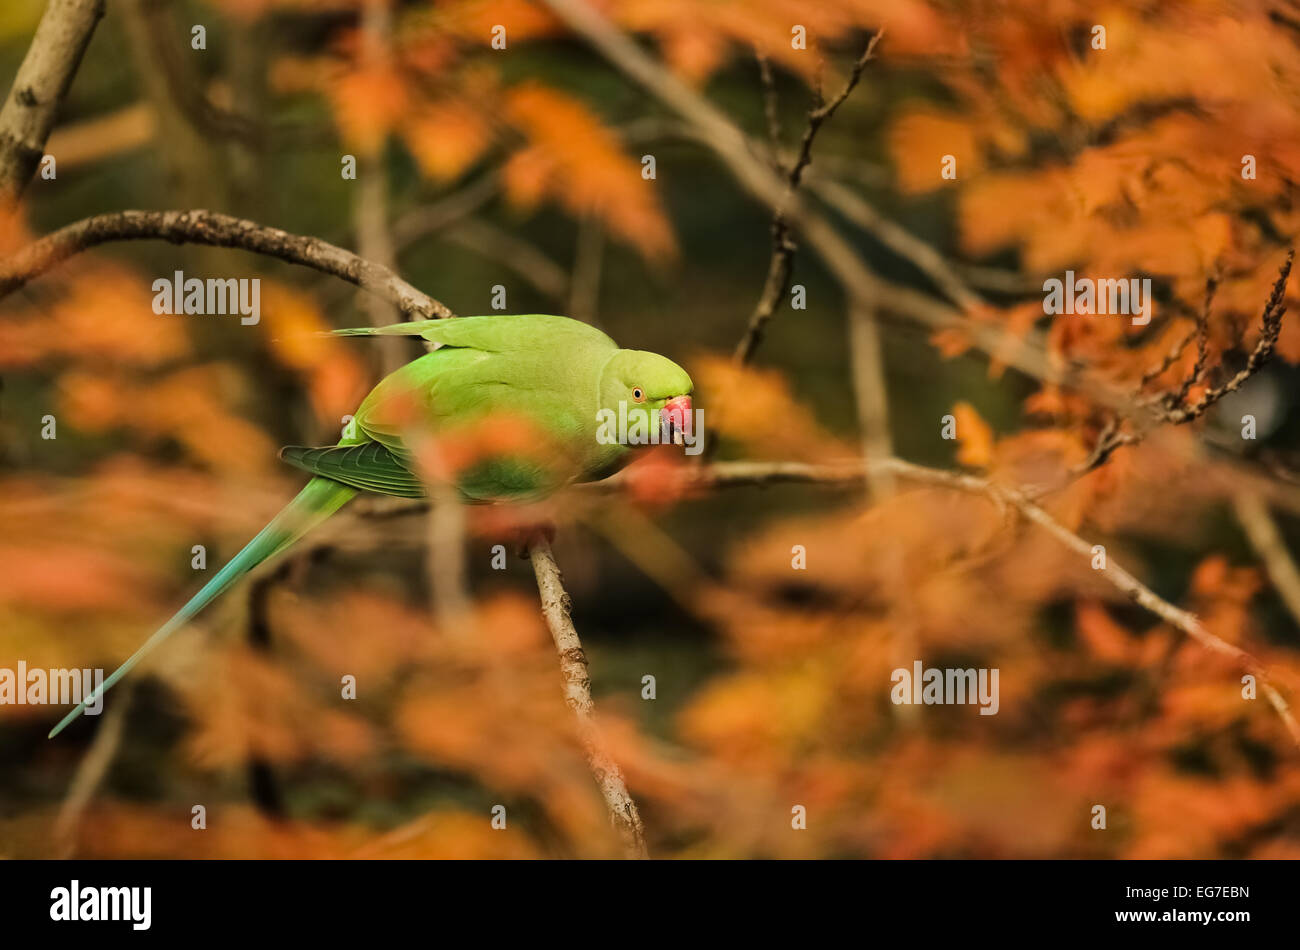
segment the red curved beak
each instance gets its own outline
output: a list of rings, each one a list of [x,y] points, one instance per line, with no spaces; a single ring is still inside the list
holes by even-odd
[[[682,395],[669,400],[661,410],[660,415],[661,425],[670,435],[673,442],[681,444],[681,434],[691,434],[693,422],[692,399],[689,395]]]

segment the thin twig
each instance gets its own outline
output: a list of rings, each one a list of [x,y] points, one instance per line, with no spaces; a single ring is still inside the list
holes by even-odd
[[[587,659],[570,614],[570,601],[563,585],[561,573],[547,541],[539,538],[529,543],[528,552],[533,565],[544,615],[558,651],[566,701],[578,720],[579,734],[589,765],[629,858],[648,858],[643,827],[637,806],[627,789],[621,770],[605,749],[595,718]]]
[[[604,225],[595,215],[584,215],[579,223],[576,246],[568,290],[568,312],[571,317],[594,326],[599,326],[599,306],[605,243]]]
[[[785,173],[785,194],[775,209],[771,227],[773,249],[762,291],[734,353],[735,362],[742,365],[748,362],[761,341],[766,325],[780,305],[788,289],[797,247],[791,236],[791,227],[787,209],[801,183],[804,171],[812,161],[812,148],[819,130],[847,98],[857,84],[868,62],[873,58],[881,34],[878,30],[868,42],[863,52],[854,63],[849,76],[839,93],[829,101],[821,103],[811,109],[796,157],[788,171],[783,170],[779,157],[779,126],[776,113],[775,92],[770,66],[764,56],[759,56],[774,164],[777,171]]]
[[[1279,336],[1283,317],[1286,311],[1283,303],[1289,276],[1294,262],[1295,252],[1293,247],[1288,254],[1263,310],[1260,337],[1248,358],[1245,367],[1221,385],[1207,389],[1196,402],[1188,406],[1176,405],[1163,412],[1163,420],[1175,424],[1182,424],[1200,417],[1212,406],[1228,394],[1236,391],[1270,359]],[[1212,288],[1207,294],[1207,304],[1212,295]],[[1198,351],[1198,366],[1203,362]]]
[[[1204,372],[1208,356],[1209,322],[1213,300],[1217,290],[1218,280],[1212,276],[1207,279],[1203,306],[1196,319],[1196,331],[1197,351],[1192,370],[1183,381],[1177,392],[1170,401],[1170,405],[1180,404],[1185,398],[1193,385],[1199,381]]]
[[[481,176],[458,190],[447,194],[428,204],[422,204],[403,214],[393,223],[391,228],[395,247],[399,254],[424,237],[439,232],[453,224],[474,214],[487,205],[501,190],[500,175],[495,170]]]
[[[427,569],[435,617],[442,634],[448,637],[462,637],[472,623],[465,562],[465,518],[464,509],[456,491],[448,485],[434,482],[434,496],[427,522],[428,537],[427,552],[428,562]]]
[[[1300,572],[1264,499],[1257,492],[1242,490],[1232,497],[1234,513],[1254,551],[1262,562],[1275,590],[1295,621],[1300,625]]]
[[[840,92],[829,100],[823,102],[809,113],[809,121],[804,133],[796,160],[788,176],[791,191],[799,186],[804,171],[812,161],[812,145],[821,127],[839,108],[857,85],[866,66],[874,57],[876,47],[883,34],[883,30],[876,30],[851,68],[850,74]]]
[[[478,217],[468,217],[446,228],[442,236],[446,241],[457,244],[514,271],[540,292],[552,300],[563,301],[569,289],[569,279],[563,268],[535,244],[507,230]]]
[[[772,159],[777,172],[782,170],[779,157],[782,136],[779,115],[778,101],[774,78],[769,59],[761,50],[756,50],[756,58],[759,66],[761,83],[763,91],[764,110],[770,145],[772,149]]]
[[[1217,278],[1207,279],[1204,303],[1196,322],[1197,355],[1192,369],[1175,392],[1152,397],[1147,401],[1149,413],[1142,428],[1128,428],[1122,420],[1114,419],[1107,422],[1088,457],[1081,463],[1073,467],[1056,483],[1038,487],[1029,493],[1036,497],[1058,490],[1105,464],[1119,447],[1141,443],[1149,426],[1156,423],[1183,425],[1202,417],[1215,403],[1238,389],[1267,363],[1277,342],[1286,309],[1283,302],[1294,258],[1294,249],[1290,249],[1265,304],[1261,320],[1260,337],[1244,368],[1219,386],[1209,388],[1190,406],[1183,402],[1193,386],[1203,377],[1208,359],[1208,327],[1211,308],[1217,286]],[[1160,366],[1143,375],[1138,391],[1174,363],[1189,342],[1190,336],[1165,358]]]
[[[132,703],[135,686],[132,681],[123,683],[116,702],[105,712],[89,748],[77,766],[55,823],[54,832],[55,848],[61,858],[68,858],[75,854],[77,829],[82,816],[104,780],[120,746],[125,720]]]
[[[788,227],[778,219],[773,221],[772,230],[773,250],[762,290],[748,321],[746,329],[733,354],[734,361],[742,366],[751,359],[762,339],[767,324],[784,298],[789,287],[794,257],[797,247],[789,235]]]
[[[1138,385],[1139,392],[1158,378],[1179,360],[1189,343],[1199,335],[1200,326],[1199,322],[1164,358],[1161,363],[1144,373]]]
[[[880,30],[871,36],[840,91],[828,101],[823,101],[819,85],[814,106],[810,111],[797,154],[785,175],[786,186],[783,198],[776,207],[771,226],[773,248],[763,289],[733,355],[738,366],[749,361],[760,343],[766,327],[789,288],[797,246],[792,237],[786,210],[800,187],[804,171],[812,163],[812,151],[819,129],[830,119],[855,88],[880,39]],[[848,325],[852,371],[864,452],[867,458],[885,458],[893,455],[880,333],[875,308],[860,296],[849,296]],[[768,62],[759,56],[772,141],[774,167],[782,172],[779,156],[779,128],[776,119],[774,86]],[[893,491],[893,479],[887,475],[868,475],[868,487],[875,498],[884,498]]]

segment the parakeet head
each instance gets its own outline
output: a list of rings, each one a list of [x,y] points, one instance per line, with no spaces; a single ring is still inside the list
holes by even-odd
[[[693,420],[692,401],[693,383],[683,368],[665,357],[646,351],[622,349],[614,354],[606,364],[600,378],[599,409],[609,411],[619,418],[626,414],[630,431],[635,427],[646,433],[666,430],[673,441],[680,442],[682,433],[690,433]]]

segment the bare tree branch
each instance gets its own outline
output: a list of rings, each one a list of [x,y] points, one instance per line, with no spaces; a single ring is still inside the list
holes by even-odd
[[[884,359],[879,326],[874,313],[862,301],[851,301],[848,315],[851,370],[858,417],[861,430],[862,451],[866,459],[886,459],[894,456],[890,426],[888,393],[884,371]],[[879,500],[887,497],[895,490],[891,473],[867,468],[867,485],[873,497]]]
[[[570,616],[570,602],[563,585],[561,573],[547,541],[539,539],[530,543],[528,551],[533,565],[544,615],[558,651],[566,701],[577,717],[580,737],[589,764],[611,816],[611,820],[621,837],[626,855],[631,858],[647,858],[644,830],[636,804],[628,792],[621,770],[606,751],[595,721],[587,659]]]
[[[819,130],[847,98],[857,84],[881,37],[881,31],[872,35],[863,52],[855,62],[841,91],[831,99],[811,108],[796,157],[785,175],[786,181],[785,193],[774,214],[771,227],[773,250],[763,290],[748,322],[746,330],[735,350],[734,359],[739,364],[747,363],[761,341],[765,327],[779,306],[789,286],[796,246],[790,236],[790,225],[785,209],[800,186],[804,172],[812,160],[812,148]],[[780,172],[779,146],[780,130],[776,112],[775,91],[770,65],[761,54],[759,60],[764,89],[765,108],[772,144],[774,165]]]
[[[609,61],[675,111],[691,126],[694,134],[717,154],[743,187],[774,212],[781,208],[792,228],[815,250],[849,295],[884,315],[896,314],[931,330],[961,330],[972,341],[972,345],[1026,374],[1043,381],[1079,389],[1101,405],[1117,411],[1135,412],[1132,399],[1104,381],[1082,378],[1075,370],[1053,364],[1044,351],[994,325],[973,321],[954,308],[925,294],[880,278],[864,262],[856,250],[824,216],[809,208],[796,194],[786,204],[786,180],[757,156],[763,152],[718,108],[670,72],[584,0],[542,0],[558,18],[595,47]]]
[[[0,299],[62,262],[90,248],[117,241],[156,240],[243,249],[320,271],[358,286],[394,304],[407,319],[447,318],[455,315],[445,305],[410,285],[393,271],[317,238],[298,235],[250,221],[204,210],[174,211],[142,211],[130,210],[90,217],[64,227],[29,245],[0,264]]]
[[[1260,336],[1243,369],[1218,386],[1208,387],[1195,403],[1185,405],[1184,400],[1195,384],[1204,375],[1208,356],[1208,323],[1217,282],[1214,277],[1207,281],[1205,300],[1196,322],[1197,355],[1192,369],[1176,391],[1148,399],[1149,413],[1144,426],[1161,423],[1181,426],[1202,417],[1214,405],[1227,395],[1237,390],[1267,363],[1277,342],[1286,309],[1283,302],[1294,259],[1294,249],[1290,249],[1262,311]],[[1093,449],[1085,461],[1069,470],[1057,484],[1037,487],[1032,494],[1039,495],[1058,489],[1105,464],[1119,448],[1143,441],[1147,428],[1130,428],[1116,418],[1105,425]],[[1138,391],[1175,362],[1190,341],[1190,336],[1161,361],[1158,367],[1143,375]]]
[[[822,124],[832,116],[849,96],[859,81],[866,66],[874,57],[875,50],[883,34],[883,30],[877,30],[870,39],[865,48],[851,68],[850,74],[840,92],[830,99],[822,102],[810,112],[808,125],[805,130],[795,162],[789,174],[790,191],[797,188],[801,181],[803,172],[812,161],[812,145]]]
[[[473,625],[470,599],[466,575],[465,540],[465,517],[464,508],[454,489],[442,484],[433,486],[434,495],[427,520],[428,542],[426,548],[428,560],[427,569],[435,616],[442,635],[449,637],[464,636]]]
[[[563,301],[568,293],[570,281],[564,269],[535,244],[479,217],[467,217],[447,227],[441,236],[444,240],[461,246],[507,267],[521,276],[540,292],[553,300]]]
[[[55,847],[60,858],[69,858],[75,856],[77,832],[82,816],[105,779],[120,746],[125,720],[132,704],[135,686],[134,682],[128,681],[123,684],[115,703],[106,711],[89,747],[77,766],[55,822],[54,833]]]
[[[725,463],[686,468],[683,477],[693,487],[759,486],[784,482],[813,482],[831,484],[845,484],[860,480],[867,472],[888,473],[910,481],[943,486],[988,497],[1001,508],[1010,508],[1052,535],[1057,541],[1091,562],[1094,545],[1065,527],[1024,493],[972,475],[923,467],[894,458],[869,460],[865,463],[822,466],[788,462],[768,463],[759,462]],[[1109,557],[1099,572],[1128,598],[1190,637],[1204,648],[1232,660],[1243,671],[1256,677],[1261,691],[1281,719],[1294,744],[1300,749],[1300,725],[1265,667],[1253,655],[1209,632],[1195,615],[1165,600]],[[598,484],[615,489],[625,479],[619,474]]]
[[[584,215],[579,223],[577,239],[568,291],[568,314],[574,318],[599,327],[599,305],[605,242],[604,227],[600,219],[592,215]]]
[[[357,180],[354,184],[353,218],[358,254],[369,261],[386,268],[395,267],[396,259],[390,223],[387,167],[385,161],[386,137],[358,147]],[[392,34],[392,14],[387,3],[368,0],[361,9],[359,61],[362,68],[375,68],[391,58]],[[382,376],[388,376],[409,361],[414,344],[408,339],[392,336],[379,338],[377,351]],[[396,322],[390,305],[381,298],[372,295],[359,302],[373,328]]]
[[[392,225],[393,239],[399,254],[424,237],[440,231],[480,210],[500,192],[501,186],[499,175],[494,171],[480,177],[431,203],[418,206],[400,216]]]
[[[1278,714],[1294,743],[1300,749],[1300,727],[1286,701],[1271,682],[1268,672],[1253,655],[1226,641],[1207,630],[1195,615],[1172,604],[1162,598],[1111,559],[1107,557],[1106,566],[1099,571],[1115,586],[1136,603],[1189,636],[1205,649],[1233,660],[1241,670],[1256,677],[1260,689]],[[1067,529],[1044,510],[1017,493],[1007,492],[1003,496],[1028,519],[1046,530],[1067,547],[1086,558],[1091,558],[1093,545]]]
[[[50,0],[0,113],[0,204],[12,204],[21,196],[43,156],[46,142],[57,118],[59,108],[69,88],[96,26],[104,11],[104,0]]]
[[[810,175],[808,187],[830,206],[841,213],[850,221],[870,234],[891,250],[908,260],[929,277],[951,302],[966,311],[986,305],[986,301],[968,286],[968,281],[933,247],[882,214],[855,191],[826,176]]]
[[[1225,396],[1236,391],[1270,359],[1279,336],[1283,317],[1286,311],[1283,303],[1289,276],[1296,252],[1291,248],[1262,312],[1260,337],[1244,367],[1221,385],[1208,388],[1192,405],[1182,406],[1182,400],[1191,386],[1187,383],[1179,390],[1179,396],[1163,414],[1164,420],[1174,424],[1182,424],[1198,418]],[[1196,365],[1190,378],[1194,383],[1202,371],[1205,363],[1205,344],[1198,341],[1198,353]],[[1216,285],[1212,281],[1207,287],[1204,321],[1208,321],[1208,312]],[[1206,331],[1198,329],[1198,340],[1204,337]]]
[[[780,170],[779,159],[782,136],[779,115],[778,100],[774,77],[769,59],[761,49],[756,49],[755,53],[760,73],[760,77],[763,93],[764,113],[768,131],[769,141],[772,151],[774,166]]]
[[[1060,524],[1027,493],[974,475],[921,466],[895,458],[820,464],[791,461],[740,461],[681,467],[677,474],[684,491],[768,486],[794,483],[846,486],[860,484],[869,473],[892,476],[906,481],[942,486],[987,497],[1003,512],[1013,511],[1047,531],[1062,544],[1091,562],[1094,544]],[[1285,699],[1272,684],[1272,677],[1256,657],[1208,631],[1195,615],[1165,600],[1108,557],[1106,568],[1097,571],[1130,599],[1188,636],[1204,648],[1233,660],[1241,670],[1257,677],[1261,690],[1281,719],[1293,741],[1300,749],[1300,728]],[[422,499],[378,499],[368,504],[353,506],[355,516],[391,518],[425,511],[428,502]],[[603,494],[624,491],[636,474],[625,469],[609,478],[578,487],[580,491]]]
[[[786,174],[786,192],[773,217],[771,228],[773,250],[763,289],[734,355],[734,362],[743,365],[752,357],[763,336],[764,330],[789,288],[796,248],[784,210],[799,188],[805,171],[812,162],[812,151],[819,129],[849,97],[871,59],[882,35],[879,30],[870,37],[839,93],[824,102],[819,87],[816,103],[809,113],[799,149]],[[894,456],[889,422],[888,397],[880,332],[875,310],[863,298],[851,295],[848,304],[848,329],[853,384],[862,436],[862,447],[865,458],[886,458]],[[760,54],[759,61],[775,169],[782,171],[775,89],[769,62]],[[868,488],[878,500],[893,493],[893,476],[868,471]]]
[[[1296,622],[1300,625],[1300,572],[1264,499],[1257,492],[1242,490],[1233,497],[1234,513],[1253,549],[1262,562],[1276,592]]]

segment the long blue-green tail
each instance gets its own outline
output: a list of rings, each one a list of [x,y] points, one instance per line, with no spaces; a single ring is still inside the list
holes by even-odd
[[[316,477],[187,603],[98,687],[52,729],[48,737],[54,737],[135,667],[141,659],[189,621],[241,577],[268,559],[283,551],[333,514],[358,492],[354,489],[326,478]]]

